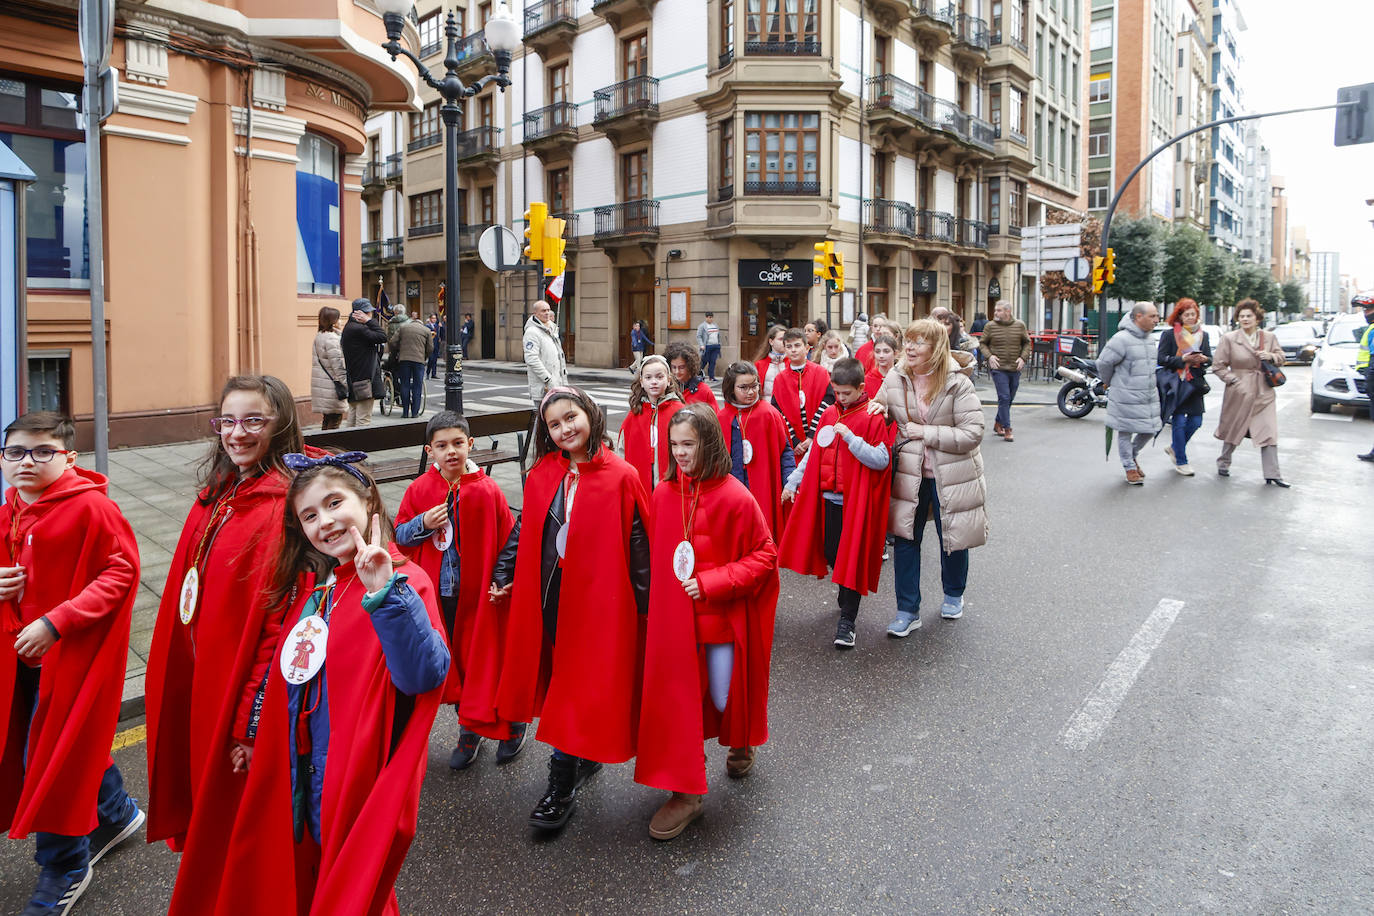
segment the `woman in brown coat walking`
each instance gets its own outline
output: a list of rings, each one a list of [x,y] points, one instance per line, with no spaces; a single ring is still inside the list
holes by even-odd
[[[1276,396],[1266,379],[1260,360],[1268,360],[1278,367],[1284,364],[1283,352],[1274,334],[1261,329],[1264,311],[1254,299],[1246,299],[1237,304],[1236,317],[1239,328],[1223,335],[1214,355],[1213,372],[1225,385],[1220,417],[1215,436],[1223,441],[1221,453],[1217,460],[1218,475],[1229,477],[1232,453],[1247,436],[1260,448],[1262,468],[1266,483],[1285,488],[1291,486],[1281,478],[1277,452]]]

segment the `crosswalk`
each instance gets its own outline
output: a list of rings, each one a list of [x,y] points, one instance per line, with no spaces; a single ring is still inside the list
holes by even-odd
[[[464,410],[469,413],[492,413],[506,411],[516,408],[530,406],[530,400],[528,396],[509,394],[486,394],[485,391],[497,391],[509,389],[489,388],[482,392],[464,390]],[[617,416],[627,413],[628,388],[620,389],[597,387],[595,388],[584,388],[609,416]],[[480,394],[475,399],[471,394]]]

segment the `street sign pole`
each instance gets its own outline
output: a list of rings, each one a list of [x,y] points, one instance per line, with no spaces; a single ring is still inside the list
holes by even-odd
[[[93,445],[95,470],[108,476],[109,420],[107,366],[104,300],[102,164],[100,142],[102,115],[101,72],[107,65],[112,46],[114,11],[114,0],[81,0],[79,11],[79,40],[84,72],[83,101],[85,124],[86,196],[90,317],[92,350],[93,396]]]

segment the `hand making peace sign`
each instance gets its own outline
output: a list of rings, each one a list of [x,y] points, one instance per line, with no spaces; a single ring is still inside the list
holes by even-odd
[[[358,579],[369,593],[379,591],[390,579],[394,570],[391,555],[383,544],[380,517],[374,513],[371,520],[369,537],[370,543],[364,539],[356,526],[351,526],[350,529],[357,552],[354,559],[354,565]]]

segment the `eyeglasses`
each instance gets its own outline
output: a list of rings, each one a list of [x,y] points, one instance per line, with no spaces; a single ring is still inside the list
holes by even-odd
[[[210,419],[210,424],[215,431],[221,435],[226,435],[232,433],[236,427],[241,425],[244,431],[251,433],[258,433],[263,431],[274,418],[254,415],[240,418],[229,416],[214,417]]]
[[[57,454],[68,454],[69,450],[55,448],[44,446],[28,449],[17,446],[6,446],[0,454],[5,461],[13,463],[21,462],[27,457],[31,457],[35,463],[49,463]]]
[[[738,391],[743,392],[755,391],[759,389],[760,385],[756,382],[751,384],[741,384],[737,383],[734,388]]]

